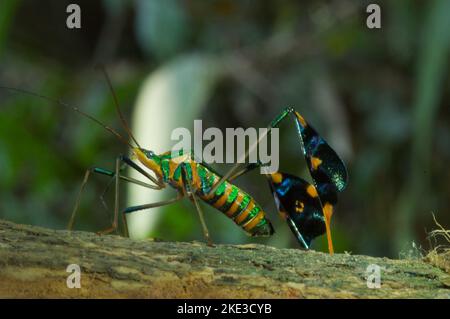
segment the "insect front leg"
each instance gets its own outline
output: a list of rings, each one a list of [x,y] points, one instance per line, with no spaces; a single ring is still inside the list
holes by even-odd
[[[180,192],[178,192],[176,198],[173,198],[168,200],[152,203],[128,207],[122,211],[123,215],[139,211],[154,208],[164,206],[175,203],[176,202],[184,198],[184,194]]]
[[[118,218],[119,200],[120,170],[121,159],[120,157],[116,159],[115,172],[115,193],[114,216],[112,226],[104,230],[97,232],[97,234],[101,235],[110,233],[116,230],[118,226]],[[128,236],[128,232],[125,218],[123,218],[126,234]]]
[[[116,182],[115,201],[115,212],[113,221],[111,227],[98,233],[103,234],[111,232],[117,228],[118,210],[118,180],[122,180],[142,186],[151,189],[159,190],[165,187],[162,182],[155,179],[127,157],[122,155],[116,159],[116,167],[114,172],[106,169],[95,167],[86,170],[77,198],[70,220],[68,224],[68,229],[72,231],[82,194],[92,172],[93,173],[109,176],[112,178],[105,190],[100,197],[105,207],[104,199],[102,198],[112,184],[112,182]],[[150,180],[156,184],[154,185],[126,176],[120,174],[126,166],[123,165],[128,165],[139,172]],[[124,217],[124,225],[126,225],[126,220]],[[126,233],[127,229],[125,229]]]
[[[91,169],[87,169],[89,170],[86,170],[82,183],[80,187],[74,207],[67,227],[68,230],[72,230],[73,228],[74,223],[76,214],[78,210],[79,205],[81,198],[81,196],[89,178],[93,170]]]
[[[153,188],[159,190],[165,187],[164,183],[160,180],[155,179],[155,178],[145,171],[139,166],[126,156],[122,155],[116,159],[116,165],[114,177],[115,179],[115,198],[114,213],[114,217],[112,225],[108,228],[97,233],[101,235],[107,234],[117,229],[118,225],[119,209],[119,197],[120,165],[122,162],[128,165],[132,168],[136,170],[156,184]],[[126,218],[125,213],[121,214],[124,226],[125,226],[126,236],[128,236],[127,222]]]
[[[105,189],[100,196],[100,199],[103,206],[106,210],[107,211],[109,211],[108,205],[106,203],[104,197],[109,190],[111,186],[115,180],[115,173],[112,171],[107,170],[98,168],[94,168],[94,172],[97,173],[103,174],[111,177],[111,178],[107,185]],[[133,178],[121,175],[120,174],[120,179],[128,182],[148,188],[158,190],[162,189],[162,187],[158,185],[154,185],[147,183],[141,181]],[[123,162],[120,169],[120,173],[121,172],[126,168],[128,164]],[[128,236],[127,231],[127,227],[125,227],[125,236],[127,237]],[[122,216],[123,218],[124,225],[126,225],[126,218]]]

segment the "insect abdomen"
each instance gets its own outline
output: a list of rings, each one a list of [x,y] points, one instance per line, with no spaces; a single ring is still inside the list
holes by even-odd
[[[250,236],[269,236],[273,234],[273,229],[270,221],[266,219],[265,214],[261,207],[256,203],[254,199],[240,188],[226,181],[221,184],[212,196],[207,196],[214,184],[220,180],[220,176],[209,170],[200,164],[195,163],[198,178],[197,193],[200,198],[207,203],[222,212],[231,219],[239,226],[243,228]]]
[[[222,212],[230,218],[248,234],[252,236],[269,236],[273,234],[273,228],[269,220],[265,218],[265,213],[252,197],[238,187],[226,181],[221,184],[212,196],[207,196],[214,185],[220,180],[220,176],[201,164],[193,160],[189,154],[184,154],[180,153],[177,158],[174,158],[168,153],[161,156],[162,160],[160,166],[163,180],[172,186],[180,190],[184,187],[183,183],[181,169],[183,164],[186,171],[186,177],[189,181],[192,188],[195,189],[197,196],[205,202]]]

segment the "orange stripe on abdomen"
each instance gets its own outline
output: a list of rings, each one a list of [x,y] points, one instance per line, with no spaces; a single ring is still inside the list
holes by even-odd
[[[228,217],[232,217],[237,211],[242,201],[246,195],[243,191],[239,190],[238,194],[235,200],[231,206],[225,213]]]
[[[265,218],[265,215],[263,211],[261,210],[260,210],[257,215],[250,220],[250,221],[246,223],[243,227],[247,232],[251,232],[252,229],[257,226],[260,221]]]
[[[255,207],[255,203],[253,199],[251,199],[249,203],[245,209],[234,219],[235,223],[239,224],[243,222],[248,216],[248,215],[253,208]]]
[[[232,190],[232,189],[231,185],[227,182],[225,182],[226,184],[225,190],[224,192],[218,200],[214,203],[213,204],[214,207],[220,210],[220,209],[225,203]]]

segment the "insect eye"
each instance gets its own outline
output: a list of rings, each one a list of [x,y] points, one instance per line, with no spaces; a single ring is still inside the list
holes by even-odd
[[[155,155],[154,154],[153,152],[149,150],[145,150],[144,152],[146,156],[146,157],[151,158]]]

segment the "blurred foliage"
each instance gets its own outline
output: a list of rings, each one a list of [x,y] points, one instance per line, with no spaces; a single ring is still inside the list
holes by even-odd
[[[398,257],[413,244],[428,250],[427,232],[435,228],[431,212],[443,226],[450,225],[450,171],[447,165],[450,159],[449,80],[450,2],[445,0],[423,1],[374,1],[382,7],[382,30],[370,30],[365,26],[367,1],[266,1],[262,2],[221,0],[119,1],[2,0],[0,4],[0,85],[23,88],[77,105],[105,123],[120,127],[106,83],[94,66],[98,63],[106,64],[127,119],[132,117],[132,106],[145,79],[173,61],[194,53],[207,54],[221,61],[224,76],[209,89],[211,98],[200,108],[204,126],[227,127],[264,127],[285,105],[294,105],[345,159],[350,175],[349,188],[341,195],[333,220],[333,235],[337,251]],[[128,152],[113,136],[69,110],[29,96],[0,90],[0,218],[61,229],[68,221],[85,169],[94,165],[112,169],[117,154]],[[236,182],[260,202],[274,222],[277,233],[268,240],[247,239],[234,224],[213,210],[207,210],[207,220],[213,237],[217,242],[240,243],[248,241],[263,242],[282,247],[297,247],[285,224],[278,217],[267,187],[256,171]],[[198,220],[188,201],[166,208],[156,228],[149,235],[171,240],[202,239]],[[109,226],[112,211],[103,207],[99,198],[108,183],[108,178],[96,176],[89,180],[75,228],[95,231]],[[281,170],[307,176],[293,123],[285,123],[281,130]],[[66,5],[77,2],[82,10],[82,27],[79,31],[66,29]],[[173,96],[180,100],[188,99],[190,91],[173,90]],[[316,249],[326,250],[323,237],[314,244]],[[163,141],[171,138],[155,130],[154,135]],[[229,165],[218,165],[218,171],[225,172]],[[112,207],[111,190],[105,198]]]

